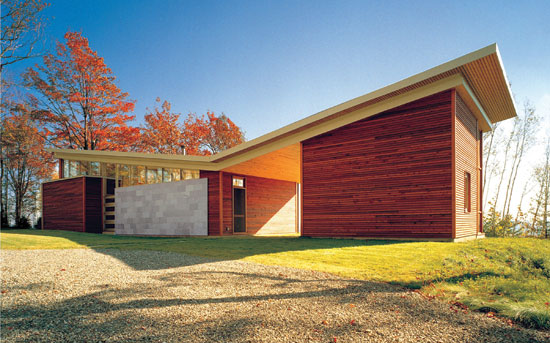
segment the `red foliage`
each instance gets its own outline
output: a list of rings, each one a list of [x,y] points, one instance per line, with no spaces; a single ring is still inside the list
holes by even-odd
[[[40,131],[27,108],[22,104],[9,103],[6,100],[3,104],[7,114],[2,123],[2,132],[0,141],[3,164],[6,180],[15,198],[15,219],[18,226],[25,213],[25,209],[32,206],[32,196],[37,194],[42,180],[48,178],[52,175],[55,164],[50,155],[44,151],[44,133]]]
[[[139,137],[139,129],[126,125],[136,117],[128,114],[134,110],[134,101],[128,99],[128,94],[121,91],[114,83],[115,78],[100,56],[88,46],[88,40],[79,33],[70,31],[65,34],[66,44],[58,43],[56,53],[45,55],[42,60],[44,65],[29,69],[24,76],[26,85],[38,93],[40,97],[32,99],[36,116],[47,128],[50,141],[54,146],[68,148],[90,150],[132,150]]]
[[[196,155],[211,155],[222,151],[244,142],[244,134],[240,128],[224,114],[217,116],[212,112],[207,112],[207,115],[197,116],[190,113],[184,123],[184,138],[186,148],[189,154]]]
[[[183,135],[183,126],[178,122],[180,115],[171,112],[171,106],[168,101],[164,101],[160,109],[155,106],[154,110],[148,112],[145,116],[145,124],[141,129],[141,137],[140,150],[147,152],[158,153],[165,153],[176,154],[181,153],[181,149],[184,144]],[[162,101],[158,97],[155,102],[159,103]]]

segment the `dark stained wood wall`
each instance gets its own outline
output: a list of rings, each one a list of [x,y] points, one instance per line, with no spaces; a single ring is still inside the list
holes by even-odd
[[[480,188],[481,168],[481,161],[480,142],[481,132],[478,128],[477,120],[457,93],[456,98],[455,140],[455,175],[456,199],[455,203],[456,209],[456,238],[468,237],[476,234],[480,229],[479,225],[481,216],[478,196]],[[466,213],[465,209],[464,187],[465,185],[465,172],[470,173],[471,177],[471,211]]]
[[[91,177],[79,177],[77,178],[63,179],[43,184],[43,229],[52,230],[60,230],[102,233],[103,222],[102,201],[102,179]]]
[[[221,197],[220,188],[221,184],[220,179],[220,172],[214,171],[200,171],[200,178],[208,178],[208,235],[213,236],[221,235],[221,227],[220,222],[221,206],[220,201]]]
[[[225,235],[231,235],[233,232],[233,219],[232,215],[233,211],[232,206],[233,206],[232,199],[232,178],[233,174],[222,172],[223,174],[222,178],[223,182],[223,189],[222,193],[223,199],[223,231]]]
[[[452,110],[452,91],[446,91],[410,103],[304,141],[302,145],[303,167],[303,236],[343,236],[409,238],[452,238]]]
[[[83,204],[84,198],[83,194],[84,184],[84,178],[70,178],[42,184],[43,192],[42,196],[43,200],[43,229],[50,230],[63,230],[84,232],[84,209]]]
[[[85,212],[85,222],[86,232],[97,233],[103,233],[103,205],[102,182],[102,178],[84,177],[86,183]]]
[[[296,182],[284,181],[223,172],[200,171],[200,178],[208,178],[208,235],[233,235],[232,198],[232,176],[244,177],[246,182],[247,228],[246,234],[283,234],[296,232]],[[223,219],[220,227],[220,213]],[[222,206],[220,206],[220,198],[222,198]],[[222,181],[220,192],[220,177]]]

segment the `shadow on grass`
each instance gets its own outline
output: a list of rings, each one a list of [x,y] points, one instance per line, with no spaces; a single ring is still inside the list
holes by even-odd
[[[465,281],[470,280],[475,280],[479,278],[491,277],[496,276],[500,276],[502,275],[493,272],[485,271],[483,272],[475,273],[469,272],[463,273],[463,274],[445,278],[440,277],[430,278],[422,278],[421,280],[408,282],[390,282],[393,284],[402,286],[411,289],[419,289],[430,284],[444,282],[452,284],[459,284]]]
[[[140,260],[126,258],[126,254],[116,254],[115,250],[142,250],[170,252],[202,257],[212,260],[236,260],[255,255],[270,254],[285,252],[354,247],[365,246],[374,246],[398,244],[405,244],[410,242],[396,241],[348,239],[335,239],[296,237],[268,237],[246,236],[216,237],[147,237],[104,235],[55,230],[16,230],[8,232],[37,238],[42,237],[62,238],[97,251],[117,258],[137,270],[150,269],[160,269],[171,268],[188,265],[182,258],[182,265],[176,265],[159,260],[144,263]],[[44,246],[39,248],[48,249],[71,248],[71,246],[65,246],[54,243],[44,242]]]

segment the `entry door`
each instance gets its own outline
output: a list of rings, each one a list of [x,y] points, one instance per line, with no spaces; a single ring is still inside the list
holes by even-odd
[[[244,178],[233,177],[233,233],[246,233],[246,193],[245,182]]]

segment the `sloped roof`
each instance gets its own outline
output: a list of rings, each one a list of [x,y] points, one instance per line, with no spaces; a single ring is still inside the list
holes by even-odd
[[[193,168],[208,170],[221,170],[228,167],[266,154],[317,135],[345,125],[352,121],[367,117],[399,105],[405,101],[416,98],[412,95],[420,96],[452,88],[460,88],[470,99],[470,103],[477,107],[475,112],[489,124],[515,117],[517,113],[513,98],[497,45],[492,44],[488,46],[382,88],[312,115],[252,140],[211,156],[194,156],[102,151],[87,151],[63,149],[46,149],[59,158],[109,161],[115,163],[121,160],[131,164],[146,163],[151,165]],[[351,114],[359,112],[360,116]]]

